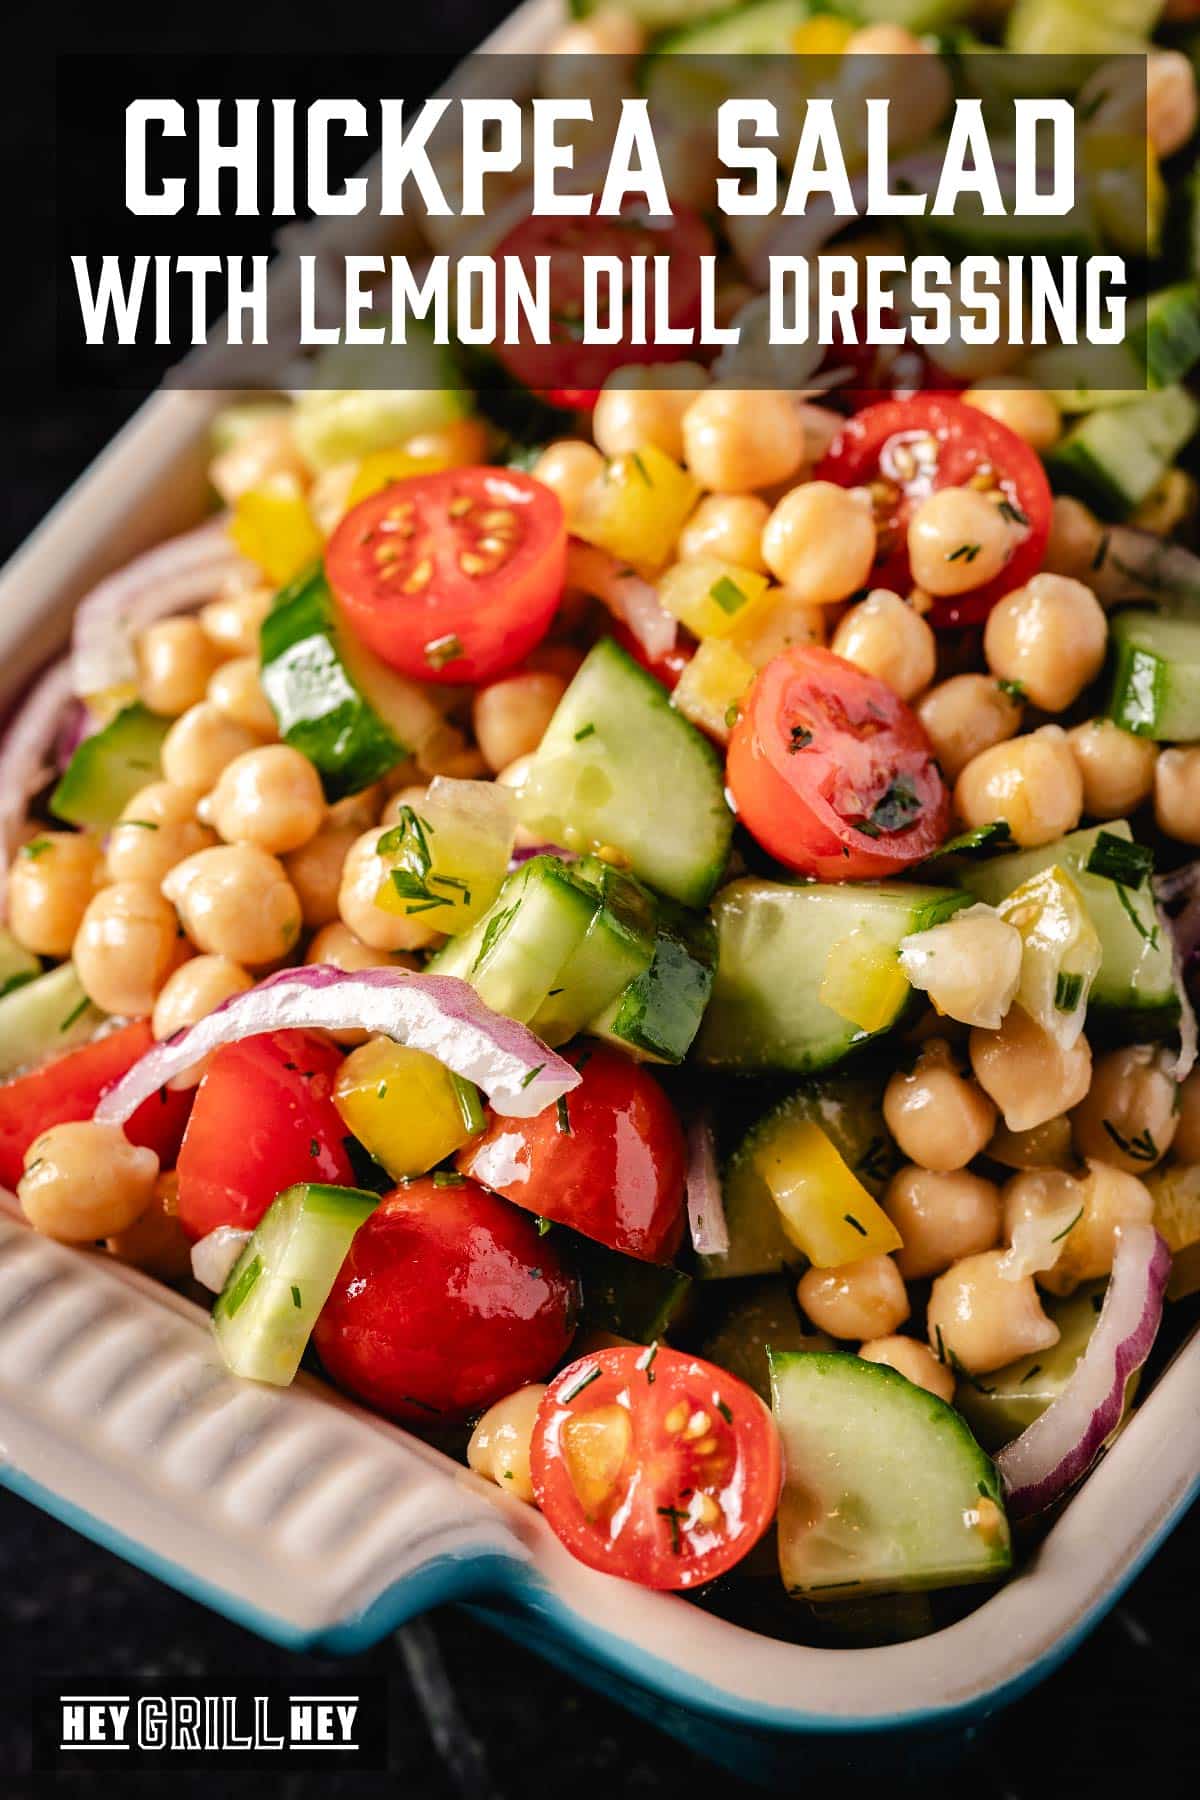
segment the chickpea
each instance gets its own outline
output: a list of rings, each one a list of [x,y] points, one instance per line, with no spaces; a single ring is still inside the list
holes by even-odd
[[[961,771],[954,789],[954,805],[965,827],[975,827],[1000,819],[1006,821],[1017,844],[1024,848],[1037,847],[1057,839],[1077,827],[1083,811],[1083,780],[1065,734],[1058,726],[1045,726],[1012,742],[997,744],[977,754]]]
[[[607,458],[653,445],[677,462],[684,461],[683,416],[707,384],[707,373],[698,365],[691,362],[645,368],[633,367],[622,369],[610,376],[597,398],[592,421],[592,432],[596,448]]]
[[[1010,1178],[1003,1188],[1003,1234],[1019,1265],[1027,1253],[1023,1239],[1026,1227],[1032,1227],[1032,1250],[1037,1253],[1038,1261],[1048,1266],[1060,1253],[1064,1235],[1060,1224],[1065,1217],[1068,1232],[1081,1209],[1081,1189],[1072,1169],[1028,1168]],[[1034,1266],[1027,1264],[1024,1272],[1034,1272]]]
[[[540,1402],[547,1390],[545,1384],[531,1384],[499,1400],[480,1419],[471,1436],[467,1452],[468,1463],[473,1470],[522,1501],[533,1503],[534,1494],[530,1465],[531,1438]]]
[[[170,869],[187,856],[216,843],[216,834],[196,819],[196,792],[165,782],[155,782],[138,791],[126,805],[108,840],[107,871],[113,881],[146,881],[158,887]]]
[[[359,833],[377,820],[386,795],[414,782],[418,779],[415,761],[409,759],[390,772],[387,778],[329,805],[322,830],[352,828]]]
[[[1014,548],[1014,533],[995,501],[979,491],[963,487],[947,487],[933,493],[916,508],[909,522],[907,541],[913,580],[928,593],[937,596],[959,595],[985,584],[1002,572]]]
[[[948,1403],[952,1401],[956,1383],[952,1371],[937,1359],[927,1347],[914,1338],[895,1334],[863,1342],[858,1354],[863,1359],[882,1364],[894,1369],[915,1385],[921,1387]]]
[[[196,618],[189,617],[163,619],[147,627],[142,633],[137,646],[140,700],[154,713],[176,718],[204,699],[208,683],[220,661],[220,654]]]
[[[149,1204],[136,1220],[124,1230],[107,1235],[106,1249],[122,1261],[141,1269],[168,1283],[179,1283],[191,1274],[191,1244],[177,1217],[177,1200],[178,1179],[174,1172],[159,1175]]]
[[[260,682],[258,659],[252,655],[230,659],[216,670],[208,684],[207,699],[221,713],[266,741],[278,736],[275,716]]]
[[[41,832],[20,847],[12,861],[8,879],[8,923],[19,944],[42,956],[67,957],[85,912],[103,876],[102,856],[97,841],[83,832]]]
[[[678,546],[679,556],[686,560],[714,557],[760,573],[765,572],[761,546],[763,530],[771,512],[764,500],[753,494],[729,495],[711,494],[703,497],[682,530]]]
[[[887,1127],[904,1155],[923,1168],[945,1173],[961,1169],[984,1149],[996,1125],[996,1108],[973,1080],[959,1072],[947,1041],[935,1038],[927,1041],[912,1071],[893,1073],[884,1092],[883,1111]]]
[[[1166,835],[1184,843],[1200,844],[1200,746],[1165,748],[1157,758],[1154,774],[1154,806],[1156,821]]]
[[[1179,1088],[1177,1127],[1173,1144],[1176,1161],[1183,1164],[1200,1163],[1200,1066],[1190,1073]]]
[[[202,952],[225,957],[251,968],[275,962],[293,949],[301,929],[300,903],[279,861],[256,845],[220,845],[191,855],[169,872],[162,885],[163,894],[175,905],[190,940]]]
[[[1083,580],[1094,572],[1102,554],[1105,534],[1102,524],[1080,501],[1068,496],[1055,496],[1052,508],[1050,535],[1044,559],[1044,571]]]
[[[232,591],[207,604],[198,615],[200,624],[209,640],[222,655],[230,657],[258,654],[260,628],[271,608],[275,594],[270,587],[242,587]]]
[[[347,462],[334,464],[314,474],[306,499],[310,516],[324,538],[328,539],[349,508],[351,494],[358,476],[359,464],[355,459]]]
[[[155,1038],[162,1041],[195,1024],[233,995],[247,991],[253,984],[252,977],[239,965],[223,955],[208,954],[193,957],[176,969],[159,992],[152,1011],[152,1027]]]
[[[1073,1108],[1088,1091],[1092,1070],[1091,1051],[1083,1035],[1067,1052],[1018,1005],[1012,1006],[999,1030],[973,1029],[969,1038],[969,1055],[978,1082],[997,1105],[1010,1132],[1025,1132]]]
[[[472,709],[472,729],[490,771],[499,771],[520,757],[536,750],[566,690],[566,685],[559,676],[548,672],[515,673],[476,691]]]
[[[1153,1222],[1154,1202],[1148,1188],[1132,1174],[1092,1160],[1086,1178],[1077,1184],[1082,1196],[1082,1215],[1067,1233],[1054,1266],[1039,1276],[1042,1287],[1057,1295],[1069,1294],[1081,1282],[1110,1273],[1120,1226]]]
[[[1003,1271],[1004,1251],[990,1250],[959,1261],[934,1281],[926,1313],[930,1345],[943,1360],[972,1374],[987,1374],[1023,1355],[1049,1348],[1059,1340],[1059,1327],[1045,1315],[1032,1276],[1011,1280]]]
[[[838,624],[830,646],[833,651],[886,683],[902,700],[910,700],[928,686],[936,669],[937,649],[933,631],[923,618],[896,593],[879,588],[872,590],[863,601],[851,607]]]
[[[909,1315],[910,1307],[905,1286],[895,1262],[888,1255],[875,1255],[831,1268],[810,1268],[800,1279],[796,1289],[800,1306],[816,1328],[836,1338],[861,1340],[891,1335]]]
[[[962,400],[1006,427],[1040,453],[1049,449],[1056,443],[1062,432],[1062,414],[1051,394],[1022,386],[1019,376],[996,376],[987,386],[972,387],[961,396]]]
[[[1168,1072],[1170,1057],[1154,1044],[1134,1044],[1107,1052],[1095,1060],[1089,1090],[1071,1114],[1074,1145],[1079,1156],[1140,1174],[1161,1160],[1175,1139],[1179,1118],[1176,1105],[1180,1087]]]
[[[1151,144],[1160,160],[1171,156],[1187,142],[1196,129],[1198,107],[1196,81],[1191,59],[1181,51],[1154,49],[1147,56],[1145,81],[1146,130]]]
[[[604,474],[605,460],[594,447],[579,440],[566,439],[551,443],[539,456],[532,470],[534,477],[552,490],[559,498],[568,526],[573,521],[585,491]]]
[[[325,802],[319,774],[308,758],[289,746],[281,744],[245,751],[226,765],[204,807],[217,831],[227,843],[252,843],[276,856],[298,849],[316,834],[325,816]]]
[[[345,925],[338,921],[321,928],[312,939],[305,960],[307,964],[323,963],[350,973],[373,967],[403,967],[414,970],[418,967],[417,958],[402,953],[377,950],[364,943]],[[358,1030],[347,1030],[328,1033],[340,1044],[352,1046],[367,1042],[368,1033]]]
[[[806,436],[802,420],[798,416],[792,394],[768,389],[749,391],[713,386],[701,393],[686,410],[681,424],[686,465],[704,488],[720,493],[746,493],[798,477],[806,459]],[[861,581],[844,590],[850,593]]]
[[[1107,819],[1122,817],[1142,804],[1153,791],[1158,745],[1151,740],[1128,733],[1107,718],[1097,717],[1074,728],[1066,734],[1083,782],[1083,812],[1092,818]]]
[[[87,1243],[127,1230],[150,1205],[158,1172],[158,1158],[152,1150],[132,1145],[119,1126],[87,1120],[54,1125],[37,1137],[25,1153],[24,1172],[16,1190],[23,1210],[34,1230],[65,1242]]]
[[[346,857],[339,892],[339,910],[342,921],[366,944],[377,950],[389,951],[418,949],[437,941],[440,933],[420,916],[410,917],[390,913],[375,905],[375,898],[388,873],[387,866],[375,851],[381,834],[377,827],[355,839]]]
[[[307,471],[294,442],[288,417],[282,411],[278,417],[265,419],[257,428],[248,431],[226,450],[214,458],[209,467],[209,479],[227,505],[232,506],[243,493],[259,487],[272,476],[285,475],[307,481]]]
[[[1002,1221],[1000,1192],[994,1183],[963,1170],[946,1173],[930,1171],[911,1164],[899,1170],[888,1185],[882,1204],[905,1242],[895,1257],[897,1269],[906,1281],[940,1273],[962,1257],[990,1249],[1000,1241]]]
[[[360,829],[353,826],[332,828],[327,825],[304,845],[283,858],[284,868],[300,902],[302,918],[306,928],[314,930],[334,922],[338,917],[338,896],[345,860],[350,848],[360,834]]]
[[[227,716],[206,700],[192,707],[178,719],[167,734],[160,752],[162,771],[167,780],[198,795],[208,793],[215,785],[224,768],[238,756],[261,747],[261,737]]]
[[[157,996],[169,976],[190,953],[180,937],[175,912],[155,886],[145,881],[119,881],[100,890],[88,905],[73,943],[72,955],[80,982],[93,1003],[105,1012],[142,1017],[151,1014]]]
[[[1001,1125],[987,1147],[986,1154],[992,1160],[1011,1168],[1027,1170],[1053,1169],[1069,1173],[1076,1165],[1069,1117],[1060,1115],[1027,1130],[1014,1132]]]
[[[876,551],[876,530],[868,496],[860,490],[848,490],[826,481],[812,481],[789,491],[773,509],[763,533],[762,554],[771,572],[805,602],[820,605],[840,602],[867,584]]]
[[[1031,701],[1045,712],[1065,710],[1101,671],[1107,642],[1107,622],[1103,609],[1091,589],[1079,581],[1060,575],[1040,574],[1002,598],[988,616],[984,636],[984,652],[989,667],[998,678],[1020,683]]]
[[[954,782],[965,766],[984,750],[1015,737],[1020,727],[1023,709],[1018,699],[994,680],[982,674],[968,673],[954,676],[927,691],[915,709],[930,738],[938,760],[948,781]]]

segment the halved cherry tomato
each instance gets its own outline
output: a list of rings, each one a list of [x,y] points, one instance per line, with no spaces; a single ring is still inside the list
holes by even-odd
[[[0,1086],[0,1184],[15,1189],[23,1171],[24,1154],[34,1139],[53,1125],[89,1119],[101,1098],[155,1043],[148,1019],[129,1024]],[[163,1088],[138,1108],[124,1128],[127,1137],[137,1145],[154,1149],[164,1170],[173,1165],[191,1109],[193,1093]]]
[[[358,1231],[313,1333],[325,1369],[339,1386],[390,1418],[430,1423],[436,1418],[460,1418],[547,1374],[565,1353],[576,1321],[577,1284],[527,1215],[463,1178],[443,1175],[415,1180],[390,1192]]]
[[[669,692],[674,690],[684,670],[695,654],[696,642],[689,633],[680,628],[674,648],[657,658],[652,658],[627,625],[616,620],[608,628],[610,633],[628,654],[659,681]]]
[[[1048,541],[1052,501],[1048,480],[1037,454],[1008,428],[975,408],[942,394],[924,393],[867,407],[848,420],[814,473],[816,478],[848,487],[869,486],[874,496],[879,543],[872,581],[906,595],[912,585],[906,541],[908,522],[917,505],[936,489],[990,479],[1008,506],[1014,528],[1024,532],[1002,574],[966,594],[936,601],[928,616],[936,626],[968,625],[984,619],[995,602],[1039,571]]]
[[[682,1238],[686,1144],[674,1109],[654,1077],[644,1068],[614,1051],[590,1045],[564,1053],[581,1074],[581,1084],[553,1107],[530,1118],[491,1115],[486,1129],[458,1154],[459,1170],[537,1215],[560,1222],[629,1256],[652,1262],[669,1262]]]
[[[821,373],[850,370],[830,391],[829,400],[836,404],[848,402],[857,409],[922,390],[959,391],[963,384],[941,373],[910,337],[898,345],[874,345],[870,342],[869,317],[866,307],[855,307],[852,312],[856,342],[844,343],[840,318],[833,321],[831,345],[820,364]],[[889,329],[902,324],[899,315],[889,308],[880,309],[881,323]]]
[[[829,651],[815,646],[797,646],[775,658],[760,672],[744,702],[729,745],[727,779],[743,824],[773,857],[802,874],[828,881],[891,875],[932,852],[946,837],[951,801],[926,734],[915,714],[885,683]]]
[[[714,253],[712,234],[700,214],[676,204],[670,219],[647,219],[638,202],[632,200],[618,218],[529,216],[510,231],[495,251],[499,276],[498,312],[503,316],[506,272],[520,264],[530,286],[536,281],[535,257],[550,258],[551,342],[542,346],[526,340],[498,350],[510,372],[529,389],[557,391],[554,404],[583,407],[594,404],[594,393],[617,368],[678,360],[695,353],[689,344],[632,343],[627,329],[619,343],[585,346],[578,341],[583,312],[583,257],[604,256],[631,267],[633,257],[647,257],[645,318],[656,321],[658,267],[652,258],[668,258],[665,322],[672,327],[696,332],[701,320],[701,257]]]
[[[547,487],[520,471],[480,466],[451,469],[395,482],[354,507],[336,528],[325,553],[327,577],[355,633],[387,664],[413,678],[446,683],[481,682],[517,664],[545,633],[562,596],[566,558],[566,533],[561,503]]]
[[[775,1517],[782,1481],[780,1442],[773,1418],[755,1393],[739,1379],[704,1361],[653,1345],[602,1350],[577,1360],[555,1378],[540,1403],[531,1446],[532,1483],[543,1514],[566,1547],[587,1565],[658,1590],[696,1587],[729,1569],[752,1549]]]
[[[300,1180],[352,1186],[355,1174],[347,1151],[345,1127],[331,1097],[342,1055],[329,1041],[303,1030],[287,1030],[258,1035],[217,1050],[199,1087],[178,1159],[178,1218],[190,1238],[199,1239],[220,1225],[253,1229],[278,1193]]]

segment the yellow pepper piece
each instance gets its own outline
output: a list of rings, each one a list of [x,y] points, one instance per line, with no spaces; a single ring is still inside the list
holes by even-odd
[[[711,638],[702,642],[680,676],[672,697],[672,704],[689,721],[721,743],[727,743],[737,717],[738,703],[753,680],[755,672],[753,666],[724,640]]]
[[[891,1024],[911,988],[894,946],[882,944],[860,925],[835,942],[829,949],[818,994],[821,1003],[865,1031],[878,1031]]]
[[[811,643],[823,644],[825,623],[820,609],[782,587],[769,587],[759,602],[736,617],[727,641],[757,670],[794,645]]]
[[[311,516],[303,490],[295,474],[277,473],[239,496],[228,532],[236,547],[278,585],[287,582],[322,553],[323,539]]]
[[[700,496],[700,488],[694,477],[653,445],[614,457],[583,493],[571,526],[575,535],[641,570],[656,571],[668,563],[686,519]]]
[[[702,557],[677,563],[663,574],[658,583],[658,593],[663,606],[701,640],[724,638],[758,611],[769,586],[767,577],[744,567],[712,557]]]
[[[840,56],[857,29],[851,21],[830,14],[818,13],[796,28],[792,33],[791,46],[793,52],[801,55]]]
[[[903,1246],[895,1226],[850,1169],[824,1131],[812,1121],[796,1119],[753,1157],[754,1166],[768,1187],[777,1206],[785,1234],[816,1268],[826,1268],[893,1251]]]
[[[1200,1165],[1179,1165],[1147,1175],[1146,1182],[1154,1201],[1153,1224],[1172,1252],[1172,1264],[1166,1295],[1171,1300],[1181,1299],[1200,1290]]]
[[[497,896],[508,870],[516,834],[516,804],[511,790],[497,783],[436,777],[419,808],[403,807],[396,825],[380,832],[378,852],[389,866],[388,876],[377,891],[374,903],[384,911],[399,916],[428,915],[428,922],[447,935],[459,935],[483,917]]]
[[[386,1038],[375,1038],[348,1054],[339,1071],[333,1099],[344,1124],[391,1176],[398,1178],[423,1174],[460,1147],[483,1126],[483,1113],[477,1090],[428,1054],[401,1046]]]
[[[359,464],[348,494],[346,510],[396,481],[415,475],[435,473],[484,461],[487,448],[487,430],[476,420],[464,419],[366,455]]]

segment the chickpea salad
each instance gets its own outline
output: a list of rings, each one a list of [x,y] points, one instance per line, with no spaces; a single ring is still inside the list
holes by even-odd
[[[210,479],[223,511],[99,583],[78,607],[70,649],[25,699],[0,750],[7,925],[0,930],[0,1176],[37,1232],[94,1247],[209,1299],[218,1350],[237,1376],[286,1386],[306,1365],[364,1404],[461,1455],[596,1569],[656,1588],[702,1591],[785,1634],[870,1642],[934,1629],[963,1586],[999,1581],[1119,1431],[1145,1363],[1190,1322],[1200,1284],[1200,1080],[1191,997],[1200,938],[1200,560],[1193,553],[1200,288],[1175,282],[1150,392],[1102,396],[900,355],[826,391],[740,388],[698,362],[636,368],[619,345],[588,387],[565,355],[556,388],[341,389],[228,406],[215,419]],[[692,0],[653,16],[596,11],[568,28],[562,49],[642,51],[647,38],[825,32],[821,47],[939,50],[908,31],[763,0],[709,20]],[[1151,86],[1151,154],[1177,153],[1197,125],[1192,64],[1172,47]]]

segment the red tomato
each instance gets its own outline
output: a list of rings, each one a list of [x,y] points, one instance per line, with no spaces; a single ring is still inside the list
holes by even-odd
[[[566,562],[566,533],[561,503],[548,487],[520,471],[479,466],[408,477],[368,497],[343,517],[326,548],[327,577],[355,633],[386,663],[410,677],[435,682],[478,683],[514,666],[544,636],[562,596]]]
[[[329,1041],[303,1030],[284,1030],[252,1037],[217,1050],[198,1089],[177,1163],[179,1219],[188,1236],[197,1240],[220,1225],[253,1229],[278,1193],[300,1180],[353,1186],[354,1174],[346,1146],[346,1129],[330,1097],[342,1055]]]
[[[501,347],[499,353],[510,372],[529,389],[559,391],[555,404],[592,405],[587,390],[598,390],[615,370],[630,365],[674,361],[695,354],[695,345],[633,344],[627,324],[619,344],[583,346],[577,332],[583,313],[583,256],[607,256],[631,268],[633,257],[646,257],[646,305],[637,309],[650,326],[646,334],[653,340],[658,319],[655,257],[668,259],[665,323],[674,328],[697,332],[701,314],[701,257],[715,252],[711,232],[699,213],[677,204],[670,220],[649,220],[633,200],[619,218],[531,216],[521,222],[502,240],[495,253],[500,278],[497,308],[503,318],[505,273],[519,262],[529,284],[535,284],[535,257],[550,258],[551,343],[540,346],[528,341]],[[627,296],[630,275],[623,284]]]
[[[616,621],[608,628],[610,633],[628,654],[659,681],[669,692],[673,691],[685,669],[695,653],[697,643],[686,631],[680,631],[674,648],[660,658],[651,658],[645,648],[625,623]]]
[[[686,1143],[675,1112],[655,1078],[642,1067],[615,1052],[589,1045],[564,1054],[581,1073],[582,1083],[558,1103],[531,1118],[491,1117],[485,1130],[458,1154],[461,1172],[537,1215],[552,1219],[629,1256],[652,1262],[669,1262],[682,1240]]]
[[[956,390],[963,385],[942,374],[910,339],[899,345],[872,345],[868,340],[868,315],[866,307],[853,308],[856,343],[843,343],[840,319],[833,322],[833,343],[820,364],[822,373],[850,370],[850,374],[830,390],[829,399],[836,403],[852,401],[860,407],[923,389]],[[891,308],[882,308],[880,315],[882,323],[890,329],[902,322]]]
[[[154,1045],[150,1022],[143,1019],[129,1024],[0,1086],[0,1184],[14,1189],[23,1171],[24,1153],[35,1138],[54,1124],[90,1119],[101,1097]],[[192,1093],[164,1088],[140,1106],[123,1129],[132,1143],[155,1150],[164,1169],[173,1165],[191,1109]]]
[[[539,1407],[530,1451],[536,1499],[553,1530],[574,1555],[591,1567],[661,1590],[695,1587],[726,1571],[749,1552],[774,1519],[782,1483],[781,1449],[774,1421],[756,1394],[740,1380],[706,1362],[654,1345],[604,1350],[578,1359],[553,1380]]]
[[[548,391],[546,398],[553,405],[567,411],[592,411],[598,398],[599,388],[554,388]]]
[[[825,881],[892,875],[933,851],[946,838],[951,802],[926,733],[911,709],[884,683],[824,648],[799,645],[776,657],[758,675],[731,735],[726,774],[742,822],[769,853],[794,871]]]
[[[574,1328],[578,1296],[574,1279],[525,1214],[462,1178],[425,1177],[394,1189],[359,1229],[314,1331],[314,1343],[331,1378],[350,1394],[392,1419],[429,1422],[435,1416],[458,1418],[488,1406],[520,1386],[544,1377],[565,1353]]]
[[[1000,576],[963,595],[936,601],[928,616],[935,626],[977,624],[998,600],[1040,570],[1048,539],[1053,496],[1040,459],[1013,431],[979,411],[945,395],[925,393],[866,407],[847,422],[816,469],[814,477],[849,487],[870,485],[885,497],[875,503],[879,545],[871,581],[906,595],[912,584],[906,542],[907,525],[914,508],[935,489],[964,485],[981,470],[992,474],[1024,534]]]

